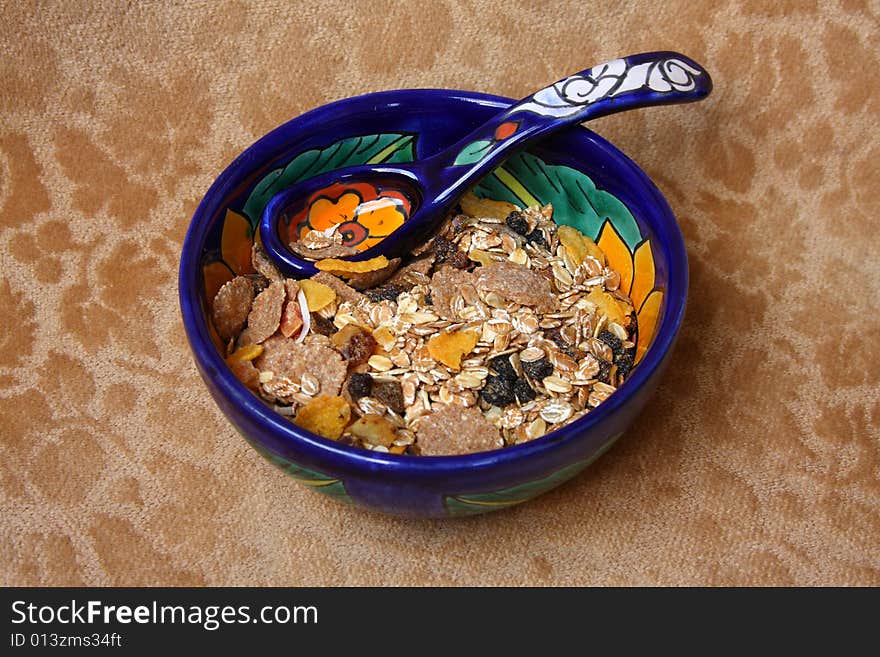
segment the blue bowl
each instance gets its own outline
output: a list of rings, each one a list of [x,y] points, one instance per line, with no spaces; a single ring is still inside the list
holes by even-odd
[[[666,201],[644,172],[610,143],[583,127],[571,128],[508,160],[473,189],[477,195],[524,205],[552,202],[556,221],[574,226],[597,241],[622,277],[621,289],[629,292],[639,312],[637,363],[626,383],[589,414],[539,439],[499,450],[462,456],[424,457],[378,453],[342,445],[301,429],[263,403],[236,379],[224,362],[219,341],[207,316],[210,299],[226,280],[249,269],[249,251],[264,206],[279,191],[300,180],[347,165],[378,162],[402,162],[436,153],[514,102],[502,97],[454,90],[399,90],[366,95],[329,104],[289,121],[250,146],[215,181],[196,210],[184,242],[179,277],[180,303],[184,324],[198,370],[219,407],[247,441],[263,455],[300,482],[340,500],[396,515],[438,517],[480,513],[519,504],[573,477],[606,451],[634,420],[654,390],[675,341],[686,306],[687,262],[682,236]]]

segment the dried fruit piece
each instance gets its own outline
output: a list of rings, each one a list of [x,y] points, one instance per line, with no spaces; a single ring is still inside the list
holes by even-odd
[[[509,202],[480,198],[471,192],[469,192],[461,199],[460,203],[463,213],[478,218],[489,218],[504,219],[513,212],[521,209]]]
[[[335,440],[339,438],[348,424],[351,414],[351,408],[347,401],[341,397],[326,395],[319,395],[302,407],[295,416],[294,422],[299,426],[320,436]]]
[[[549,312],[555,310],[558,306],[558,299],[551,289],[549,281],[543,276],[525,266],[508,261],[503,261],[479,268],[476,272],[476,289],[486,292],[495,292],[505,299],[521,304],[530,306],[539,312]]]
[[[513,383],[518,379],[499,376],[488,376],[485,385],[480,392],[480,396],[489,404],[495,406],[503,407],[514,402],[515,396],[513,388]]]
[[[302,312],[298,298],[298,294],[300,289],[296,281],[288,278],[285,283],[287,298],[280,324],[280,331],[287,338],[297,335],[303,327],[303,317]]]
[[[518,378],[514,383],[513,388],[513,392],[520,404],[524,404],[535,399],[537,394],[524,378]]]
[[[422,455],[432,456],[462,454],[492,450],[503,446],[503,440],[498,430],[483,415],[476,407],[464,407],[456,405],[439,404],[434,406],[435,410],[420,421],[417,438],[417,444]]]
[[[299,285],[306,297],[309,311],[314,312],[319,311],[331,303],[336,300],[336,292],[328,286],[310,279],[299,280]]]
[[[315,267],[319,270],[347,278],[352,274],[360,274],[380,270],[388,266],[389,260],[383,255],[368,260],[360,261],[351,261],[332,258],[320,260],[315,263]]]
[[[376,341],[368,331],[357,325],[350,323],[331,336],[331,341],[348,362],[348,367],[352,368],[367,362],[377,345]]]
[[[349,281],[349,285],[357,290],[365,290],[379,285],[383,283],[395,273],[399,267],[401,262],[401,258],[395,258],[387,262],[386,266],[380,269],[372,270],[361,273],[351,273],[346,275]]]
[[[336,294],[339,301],[357,304],[366,297],[334,275],[324,272],[320,272],[312,276],[310,280],[330,287]]]
[[[524,373],[534,380],[538,380],[539,381],[553,374],[554,368],[547,358],[542,358],[535,361],[523,361],[522,366]]]
[[[230,364],[234,362],[239,362],[252,361],[263,353],[264,349],[264,345],[254,344],[250,344],[239,348],[232,354],[226,358],[226,362]]]
[[[255,298],[247,322],[247,337],[250,342],[259,344],[264,341],[275,333],[280,324],[283,306],[286,298],[286,290],[283,282],[273,282]]]
[[[369,374],[363,373],[353,373],[349,380],[347,388],[349,395],[356,401],[361,398],[370,395],[373,383],[373,379]]]
[[[626,324],[626,319],[628,310],[625,305],[620,302],[611,295],[597,286],[593,288],[586,298],[596,306],[599,314],[607,316],[609,321],[615,322],[622,325]]]
[[[238,380],[247,387],[255,391],[259,389],[260,380],[258,371],[250,360],[236,360],[232,361],[227,361],[231,370]]]
[[[214,297],[212,311],[212,321],[219,336],[225,342],[237,336],[247,322],[254,298],[254,284],[249,278],[242,276],[237,276],[223,285]]]
[[[461,360],[463,356],[471,352],[479,340],[479,334],[472,331],[457,331],[438,334],[429,339],[427,345],[429,353],[434,359],[455,370],[459,370],[461,366]]]
[[[520,235],[525,236],[529,233],[529,223],[520,211],[513,211],[506,217],[505,222],[510,228]]]
[[[546,250],[549,250],[549,245],[545,236],[541,229],[537,228],[527,235],[526,236],[527,241],[531,244],[538,246]]]
[[[560,241],[565,247],[574,264],[578,266],[589,256],[596,258],[600,263],[605,264],[605,258],[603,253],[596,243],[576,229],[570,226],[563,225],[558,227],[557,232]]]
[[[488,364],[498,376],[511,382],[517,378],[517,373],[509,359],[509,355],[505,354],[491,359]]]
[[[399,414],[405,413],[405,403],[401,383],[398,381],[374,381],[372,385],[372,391],[371,395],[383,403],[389,408]]]
[[[613,354],[616,355],[620,353],[622,349],[622,342],[615,334],[607,330],[602,330],[596,337],[607,345],[611,349]]]
[[[405,291],[403,287],[392,284],[387,284],[385,286],[366,291],[365,294],[372,302],[377,303],[383,300],[392,301],[396,301],[399,295]]]
[[[387,447],[391,447],[396,438],[396,427],[390,421],[379,415],[370,413],[363,416],[349,427],[349,432],[354,436],[372,445],[381,445]]]
[[[321,315],[314,313],[310,313],[311,321],[311,329],[314,334],[325,336],[331,336],[338,330],[331,320],[323,317]]]

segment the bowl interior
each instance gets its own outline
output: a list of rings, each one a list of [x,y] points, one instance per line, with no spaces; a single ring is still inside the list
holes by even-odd
[[[181,298],[198,309],[195,328],[187,326],[199,361],[199,336],[210,335],[220,353],[223,347],[209,320],[209,306],[219,287],[236,275],[251,272],[250,252],[263,208],[274,195],[297,181],[347,165],[374,163],[400,163],[433,154],[458,139],[513,102],[500,97],[444,90],[407,90],[367,95],[328,105],[294,119],[265,136],[236,159],[215,182],[196,212],[185,244],[181,272]],[[473,189],[477,195],[525,206],[552,203],[557,223],[572,225],[595,240],[607,255],[611,264],[621,275],[621,289],[630,295],[638,312],[637,365],[624,387],[635,390],[647,375],[639,369],[658,367],[678,328],[684,308],[687,279],[686,262],[681,235],[666,202],[643,172],[615,147],[585,128],[573,128],[509,159]],[[292,426],[293,434],[307,433],[310,444],[328,442]],[[596,421],[592,413],[572,424]],[[233,380],[241,389],[238,396],[251,394]],[[219,352],[212,359],[223,367]],[[231,373],[223,371],[219,378],[231,378]]]

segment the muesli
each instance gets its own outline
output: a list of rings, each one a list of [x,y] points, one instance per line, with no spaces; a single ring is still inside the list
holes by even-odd
[[[574,228],[553,223],[551,206],[522,208],[468,195],[436,235],[406,260],[380,258],[354,263],[335,258],[333,234],[317,234],[294,245],[299,253],[313,256],[320,273],[306,280],[285,279],[257,243],[251,253],[256,274],[236,277],[219,290],[210,309],[219,336],[228,343],[226,361],[239,380],[297,425],[327,438],[369,450],[418,455],[447,455],[485,451],[533,440],[583,416],[609,397],[633,370],[637,327],[632,302],[619,291],[620,275],[608,266],[600,247]]]

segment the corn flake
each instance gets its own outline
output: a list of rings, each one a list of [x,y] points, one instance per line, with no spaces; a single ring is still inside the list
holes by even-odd
[[[333,258],[329,258],[317,261],[314,265],[318,270],[328,272],[335,275],[348,278],[352,274],[361,274],[381,270],[389,265],[388,259],[383,255],[368,260],[360,261],[352,261]]]
[[[587,256],[592,256],[601,263],[605,264],[605,257],[603,253],[596,243],[576,229],[570,226],[563,225],[558,227],[557,234],[560,241],[565,247],[568,253],[576,265],[581,265]]]
[[[455,370],[459,370],[461,366],[461,360],[463,356],[471,352],[479,340],[479,334],[472,331],[457,331],[455,332],[441,333],[432,337],[428,342],[427,347],[432,358]]]
[[[294,422],[300,427],[323,437],[335,440],[341,436],[350,419],[351,413],[351,408],[347,401],[340,396],[319,395],[302,407],[295,417]]]
[[[479,198],[474,194],[470,192],[461,199],[460,203],[463,213],[474,217],[504,219],[512,212],[520,210],[517,206],[508,202]]]
[[[336,300],[336,292],[328,286],[318,282],[309,279],[299,280],[299,285],[305,295],[309,311],[314,312],[321,310]]]

